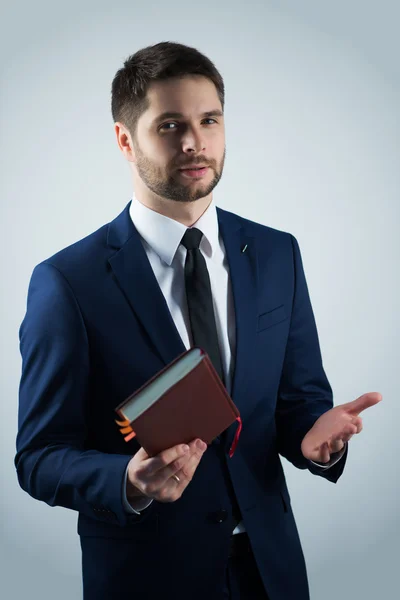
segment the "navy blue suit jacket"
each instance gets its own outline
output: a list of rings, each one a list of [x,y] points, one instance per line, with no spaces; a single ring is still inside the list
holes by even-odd
[[[296,466],[336,483],[343,470],[348,453],[328,471],[313,465],[301,455],[301,441],[321,414],[333,407],[332,391],[323,368],[317,332],[297,239],[290,234],[251,221],[217,207],[219,225],[227,253],[236,315],[237,339],[232,396],[241,413],[243,428],[233,459],[227,456],[236,431],[236,422],[208,447],[194,476],[180,499],[171,503],[154,502],[140,515],[125,513],[122,501],[123,478],[128,462],[139,447],[135,439],[126,444],[115,422],[115,406],[185,350],[129,213],[129,205],[110,223],[37,265],[30,280],[26,313],[20,328],[20,348],[23,361],[19,403],[19,426],[15,462],[20,486],[34,498],[77,511],[83,558],[83,585],[86,599],[106,600],[130,590],[139,598],[221,599],[233,520],[227,478],[232,482],[260,572],[271,600],[307,600],[309,596],[306,568],[280,458],[281,454]]]

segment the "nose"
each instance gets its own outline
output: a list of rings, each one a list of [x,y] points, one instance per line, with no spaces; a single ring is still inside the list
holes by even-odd
[[[182,150],[186,153],[196,153],[205,152],[206,148],[205,142],[201,133],[193,128],[187,130],[183,136],[182,141]]]

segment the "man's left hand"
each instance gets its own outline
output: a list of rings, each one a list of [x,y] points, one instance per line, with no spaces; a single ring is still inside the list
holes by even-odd
[[[324,413],[305,436],[302,441],[301,448],[304,457],[315,462],[328,463],[332,454],[340,451],[351,437],[362,430],[362,420],[359,414],[364,410],[378,403],[382,400],[382,395],[377,392],[371,392],[362,395],[354,401],[337,406]]]

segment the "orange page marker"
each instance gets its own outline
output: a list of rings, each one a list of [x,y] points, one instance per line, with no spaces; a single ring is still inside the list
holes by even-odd
[[[128,420],[123,421],[119,421],[115,420],[116,423],[121,427],[125,427],[130,425],[130,421]]]

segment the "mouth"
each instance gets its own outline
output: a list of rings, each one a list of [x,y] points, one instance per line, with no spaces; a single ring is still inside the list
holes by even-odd
[[[179,169],[179,171],[183,177],[189,178],[191,179],[196,178],[194,179],[202,178],[208,171],[208,167],[189,167],[191,168],[187,168]]]

